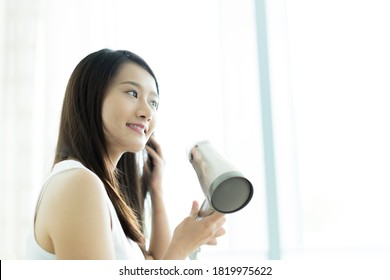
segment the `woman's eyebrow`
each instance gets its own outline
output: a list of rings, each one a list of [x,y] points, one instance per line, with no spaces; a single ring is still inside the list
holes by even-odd
[[[130,84],[138,87],[142,87],[141,86],[139,83],[132,81],[125,81],[120,83],[121,84]]]

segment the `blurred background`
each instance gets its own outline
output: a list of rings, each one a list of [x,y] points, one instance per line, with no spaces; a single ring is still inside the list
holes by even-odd
[[[221,154],[233,162],[254,184],[255,192],[251,203],[241,211],[228,216],[227,233],[216,247],[203,247],[199,259],[236,259],[390,258],[390,82],[390,2],[383,0],[360,1],[344,0],[258,0],[42,0],[0,0],[0,259],[23,259],[27,232],[32,222],[35,203],[44,179],[49,172],[53,160],[63,96],[68,79],[76,64],[89,53],[103,48],[127,49],[140,55],[150,64],[159,81],[161,98],[159,125],[156,134],[163,148],[167,163],[165,183],[165,196],[172,230],[189,212],[192,200],[204,200],[195,172],[187,159],[187,150],[195,140],[208,138]]]

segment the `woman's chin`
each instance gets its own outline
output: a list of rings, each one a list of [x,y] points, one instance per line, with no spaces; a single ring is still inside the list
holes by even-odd
[[[146,143],[138,143],[140,144],[135,144],[128,148],[127,151],[128,152],[135,153],[143,151],[145,148]]]

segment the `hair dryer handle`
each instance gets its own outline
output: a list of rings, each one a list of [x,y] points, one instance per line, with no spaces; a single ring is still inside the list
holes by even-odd
[[[195,220],[200,220],[205,217],[210,215],[216,211],[210,206],[210,205],[207,200],[208,199],[205,199],[201,206],[200,210],[199,210],[197,219]]]
[[[207,200],[208,199],[205,199],[201,206],[201,207],[198,213],[198,218],[197,216],[196,221],[199,221],[215,212],[215,211],[210,205]],[[192,260],[196,260],[198,258],[197,256],[200,251],[200,247],[191,254],[190,254],[189,258]]]

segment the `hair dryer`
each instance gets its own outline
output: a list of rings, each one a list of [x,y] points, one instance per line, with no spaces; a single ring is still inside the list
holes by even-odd
[[[215,211],[223,213],[233,213],[245,207],[250,201],[253,195],[253,187],[250,181],[229,162],[223,158],[218,154],[209,141],[205,140],[197,143],[191,147],[188,157],[197,174],[201,187],[206,198],[201,207],[198,214],[197,220],[201,219],[211,214]],[[188,257],[193,260],[197,258],[200,248],[199,248]]]
[[[217,152],[208,140],[198,142],[191,148],[188,156],[191,163],[197,174],[201,187],[206,198],[202,205],[198,214],[198,219],[205,217],[216,211],[223,213],[233,213],[245,207],[250,201],[253,195],[253,187],[250,181],[229,162],[217,153]]]

